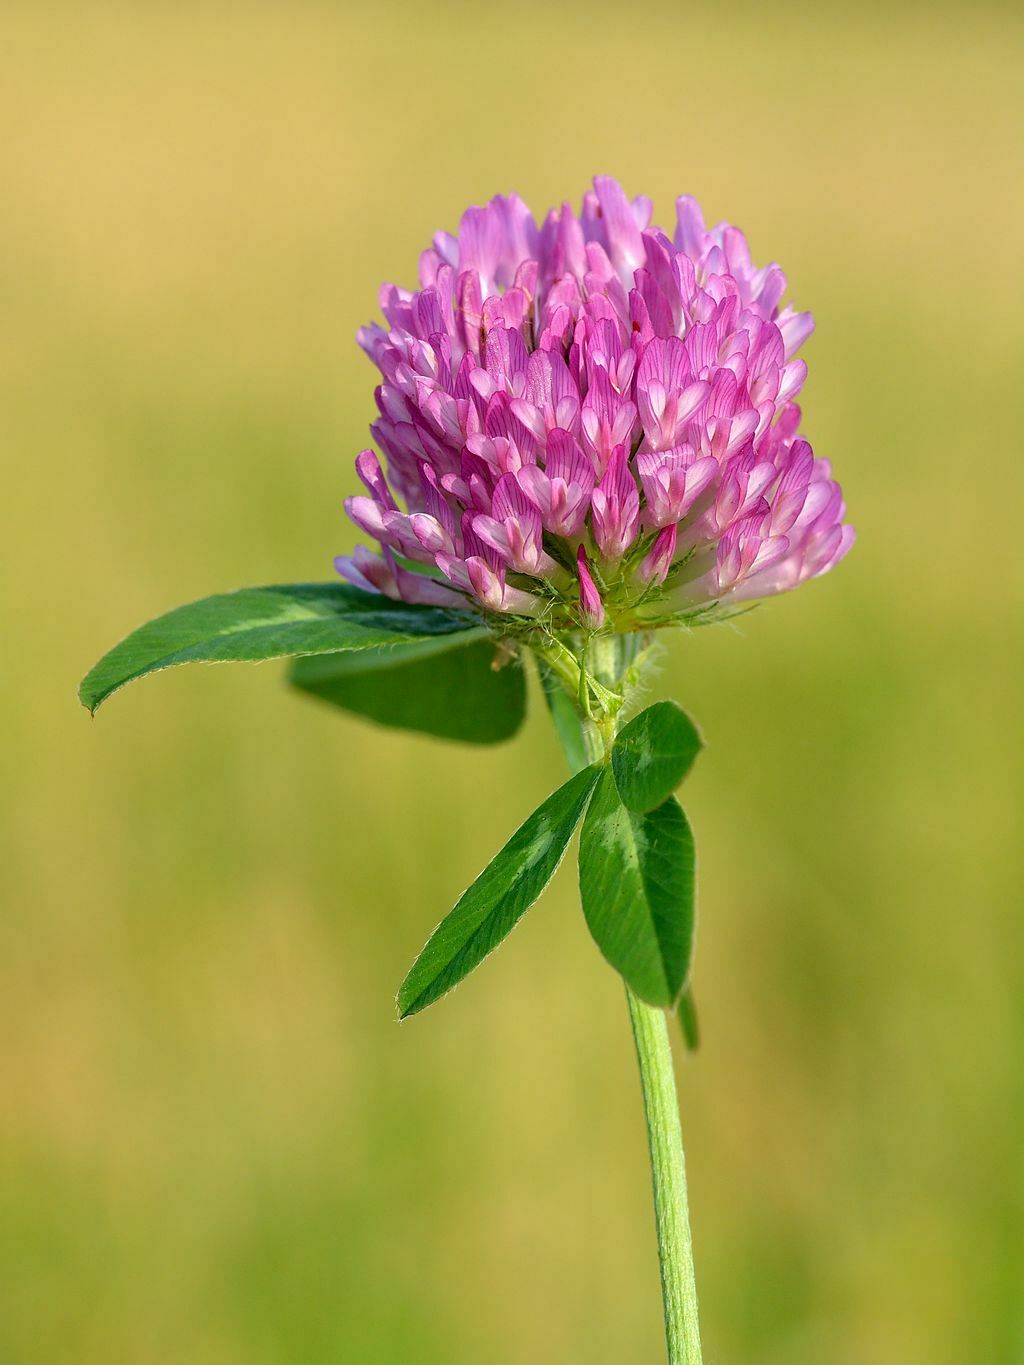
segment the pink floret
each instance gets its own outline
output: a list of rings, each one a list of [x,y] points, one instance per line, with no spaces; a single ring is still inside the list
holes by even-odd
[[[651,202],[627,197],[615,180],[598,176],[578,215],[566,204],[539,224],[518,196],[500,196],[463,214],[457,236],[439,232],[421,257],[419,290],[384,285],[379,298],[386,325],[362,328],[358,340],[381,373],[373,438],[386,459],[387,475],[372,450],[361,452],[356,467],[368,492],[347,500],[350,517],[381,549],[337,560],[338,572],[360,587],[413,601],[466,606],[528,618],[559,608],[586,628],[637,626],[635,611],[683,615],[781,593],[834,567],[854,542],[839,486],[798,432],[805,363],[794,355],[813,329],[812,315],[781,306],[787,280],[778,266],[754,267],[743,233],[725,223],[708,230],[695,199],[680,197],[673,236],[650,224]],[[434,578],[402,567],[403,559],[427,566]]]

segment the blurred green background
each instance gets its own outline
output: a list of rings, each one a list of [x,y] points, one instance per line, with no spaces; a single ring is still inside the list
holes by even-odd
[[[0,984],[0,1360],[6,1365],[265,1365],[382,1362],[458,1365],[644,1365],[662,1358],[657,1272],[637,1080],[622,991],[587,938],[567,868],[501,952],[443,1005],[399,1028],[392,995],[429,928],[563,770],[540,707],[514,743],[481,752],[371,729],[283,691],[280,667],[182,670],[128,691],[91,723],[73,697],[82,672],[127,629],[179,601],[244,584],[322,578],[351,537],[341,507],[372,412],[373,371],[353,343],[384,279],[413,282],[418,251],[468,203],[514,187],[540,212],[605,170],[653,197],[662,223],[684,189],[747,230],[757,259],[783,262],[797,303],[816,312],[804,424],[845,485],[860,544],[835,575],[726,627],[672,640],[654,689],[681,698],[710,739],[687,794],[702,853],[697,982],[705,1040],[697,1058],[678,1057],[708,1365],[931,1365],[1024,1361],[1021,642],[1022,27],[1010,8],[610,5],[16,4],[0,14],[0,419],[4,462]]]

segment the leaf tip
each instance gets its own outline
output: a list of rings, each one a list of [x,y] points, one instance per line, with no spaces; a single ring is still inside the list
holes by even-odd
[[[90,717],[94,717],[98,708],[102,701],[102,697],[97,697],[88,690],[86,684],[89,678],[85,678],[79,686],[77,692],[77,697],[80,703],[89,713]]]
[[[400,989],[395,1001],[397,1022],[403,1022],[408,1018],[424,1007],[418,1001],[418,997],[411,997],[407,989],[408,982],[404,982]]]

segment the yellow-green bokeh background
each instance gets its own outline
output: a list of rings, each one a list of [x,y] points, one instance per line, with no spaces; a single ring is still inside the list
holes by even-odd
[[[624,1000],[583,929],[568,868],[495,959],[440,1007],[398,1028],[392,994],[430,927],[562,770],[539,708],[514,744],[479,752],[371,729],[285,693],[277,665],[167,673],[119,697],[92,723],[73,701],[77,677],[127,628],[180,601],[243,584],[324,577],[350,537],[340,509],[372,409],[372,371],[352,342],[382,279],[413,280],[417,251],[467,203],[515,187],[540,211],[605,169],[653,197],[662,222],[683,189],[747,229],[757,258],[782,261],[798,302],[816,313],[805,427],[842,478],[861,541],[836,574],[725,629],[674,640],[656,684],[698,716],[710,743],[686,791],[701,850],[698,988],[706,1044],[679,1067],[708,1365],[1006,1365],[1024,1360],[1021,780],[1021,22],[1009,7],[596,5],[10,4],[0,14],[0,415],[4,466],[0,980],[0,1360],[6,1365],[578,1365],[657,1365],[662,1347],[644,1140]]]

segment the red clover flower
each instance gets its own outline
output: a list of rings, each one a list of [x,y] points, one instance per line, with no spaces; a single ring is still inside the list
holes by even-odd
[[[812,316],[781,305],[787,278],[776,264],[755,268],[742,232],[724,223],[708,231],[696,200],[680,197],[673,237],[651,224],[651,202],[643,196],[630,201],[614,179],[597,176],[578,217],[567,203],[539,225],[516,194],[464,212],[457,236],[441,231],[420,258],[418,291],[385,284],[379,298],[387,325],[362,328],[359,342],[381,372],[373,437],[388,461],[386,476],[373,450],[363,450],[355,465],[368,492],[347,500],[349,516],[380,548],[337,558],[335,567],[351,584],[409,602],[477,608],[487,616],[517,618],[494,626],[524,636],[606,628],[621,632],[720,618],[744,602],[787,591],[835,566],[854,542],[839,485],[798,432],[806,364],[796,354],[813,327]]]

